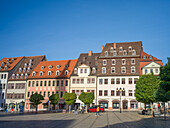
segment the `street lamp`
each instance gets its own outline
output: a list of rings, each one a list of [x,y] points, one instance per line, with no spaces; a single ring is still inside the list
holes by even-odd
[[[121,112],[121,101],[122,91],[124,91],[124,87],[123,89],[121,88],[118,89],[117,87],[117,91],[121,92],[120,93],[120,106],[119,104],[120,108],[120,114]]]

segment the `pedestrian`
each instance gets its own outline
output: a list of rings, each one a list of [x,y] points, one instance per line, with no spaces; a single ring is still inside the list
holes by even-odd
[[[77,114],[77,105],[75,105],[74,112],[74,114]]]
[[[13,109],[12,107],[12,111],[13,113]]]
[[[84,114],[84,107],[82,107],[82,114]]]
[[[97,116],[101,114],[99,114],[99,109],[100,109],[98,105],[97,108],[96,114]]]

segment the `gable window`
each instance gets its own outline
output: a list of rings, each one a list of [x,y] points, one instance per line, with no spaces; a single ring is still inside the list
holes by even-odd
[[[105,56],[108,56],[108,51],[105,51]]]
[[[131,68],[131,73],[135,73],[135,67],[133,65]]]
[[[26,80],[28,76],[28,75],[26,72],[25,77]]]
[[[27,72],[30,72],[30,67],[28,67]]]
[[[24,75],[22,72],[21,77],[22,80],[24,76]]]
[[[145,69],[145,74],[147,74],[147,69]]]
[[[125,65],[126,64],[126,60],[124,59],[122,59],[122,65]]]
[[[136,55],[136,51],[134,49],[132,52],[132,55]]]
[[[113,53],[113,56],[116,56],[117,54],[117,52],[115,50]]]
[[[65,68],[68,68],[68,65],[65,65]]]
[[[111,67],[111,73],[115,73],[115,67]]]
[[[65,73],[65,75],[68,75],[68,70],[66,70]]]
[[[152,56],[149,56],[149,59],[152,59]]]
[[[110,50],[110,52],[113,52],[113,47],[111,47]]]
[[[121,67],[121,73],[126,73],[126,67]]]
[[[123,48],[121,47],[119,47],[119,51],[122,52],[123,50]]]
[[[134,65],[135,63],[135,59],[131,59],[131,64]]]
[[[60,71],[58,69],[56,72],[57,77],[60,73]]]
[[[92,70],[93,75],[96,71],[96,69],[94,67]]]
[[[102,67],[102,73],[106,73],[106,68],[104,67]]]
[[[7,68],[9,67],[5,66],[5,70],[9,69]]]
[[[114,59],[112,59],[112,65],[115,65],[116,64],[116,60]]]
[[[132,48],[133,47],[129,46],[129,52],[132,52]]]
[[[43,76],[43,72],[41,70],[40,75],[41,76]]]
[[[48,75],[51,76],[52,72],[50,71],[48,71]]]
[[[145,54],[143,57],[144,61],[146,58]]]
[[[107,60],[103,60],[103,65],[107,65]]]
[[[74,74],[77,74],[77,68],[74,69]]]
[[[23,70],[24,74],[26,72],[26,68],[24,66]]]

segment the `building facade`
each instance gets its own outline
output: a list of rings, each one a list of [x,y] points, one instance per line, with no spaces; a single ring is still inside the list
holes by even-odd
[[[104,109],[115,110],[119,110],[120,108],[124,110],[136,110],[140,109],[140,104],[136,101],[135,94],[135,86],[136,82],[139,77],[140,73],[140,59],[142,48],[142,43],[140,40],[139,42],[135,42],[115,43],[108,43],[102,48],[102,52],[100,56],[99,55],[97,75],[98,76],[97,85],[97,104],[101,104],[106,108]]]
[[[36,56],[24,57],[23,60],[13,73],[11,77],[9,78],[7,87],[6,104],[8,106],[7,108],[8,110],[12,110],[12,107],[14,111],[22,111],[24,110],[26,86],[26,82],[28,77],[36,66],[42,61],[46,61],[46,56],[42,55],[44,56]]]
[[[100,54],[101,53],[92,53],[92,51],[88,51],[90,52],[86,54],[80,54],[80,58],[79,56],[76,66],[75,65],[74,70],[71,75],[70,80],[70,92],[75,93],[76,93],[77,96],[76,103],[74,103],[80,107],[84,106],[84,103],[78,99],[78,96],[83,92],[92,92],[94,94],[95,98],[93,102],[93,104],[96,104],[97,97],[96,96],[97,77],[97,70],[98,58]]]
[[[35,108],[31,102],[29,100],[30,96],[36,92],[44,96],[44,99],[40,105],[38,105],[38,109],[41,110],[47,110],[51,108],[55,109],[54,108],[54,106],[50,106],[49,103],[49,97],[53,94],[58,93],[60,97],[60,102],[59,100],[58,105],[55,106],[55,108],[60,109],[65,109],[66,107],[64,100],[62,97],[63,96],[65,92],[69,92],[69,79],[77,60],[75,59],[76,60],[71,60],[53,61],[48,61],[39,63],[37,67],[33,70],[32,74],[28,77],[27,84],[26,99],[25,110],[28,111],[34,111],[35,109]]]
[[[23,57],[15,57],[11,58],[3,58],[0,62],[0,108],[5,109],[6,106],[5,105],[6,94],[7,84],[9,78],[17,67],[18,67],[23,60]]]

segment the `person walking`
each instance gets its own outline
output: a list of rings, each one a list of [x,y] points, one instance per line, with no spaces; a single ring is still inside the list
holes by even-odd
[[[74,112],[74,114],[77,114],[77,105],[75,105]]]
[[[97,116],[101,114],[99,114],[99,109],[100,109],[98,105],[97,108],[96,114]]]

